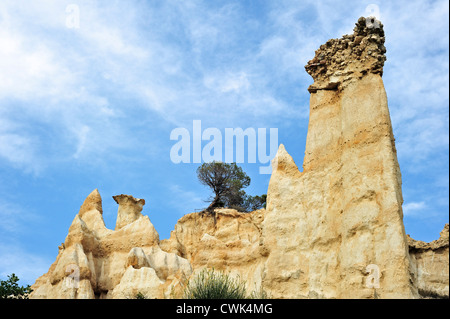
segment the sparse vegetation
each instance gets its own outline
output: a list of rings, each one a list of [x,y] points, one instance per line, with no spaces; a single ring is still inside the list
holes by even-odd
[[[256,290],[251,293],[249,297],[249,299],[270,299],[270,297],[265,290],[262,287],[258,290]]]
[[[185,298],[190,299],[244,299],[246,295],[245,285],[239,281],[219,272],[214,271],[214,269],[208,270],[204,269],[191,281],[187,285],[185,292]]]
[[[266,299],[267,295],[264,290],[254,291],[248,296],[247,293],[245,283],[238,278],[233,278],[229,275],[218,272],[213,269],[203,269],[197,276],[187,283],[184,295],[184,298],[191,299]]]
[[[218,207],[226,207],[235,209],[242,212],[248,212],[265,207],[266,195],[256,196],[249,196],[243,189],[249,186],[251,179],[236,163],[229,163],[217,162],[203,163],[197,170],[197,177],[202,184],[211,188],[214,194],[209,200],[211,203],[204,211],[211,212]]]
[[[135,299],[148,299],[143,293],[139,292],[138,292],[135,297]]]
[[[0,280],[0,299],[28,299],[29,295],[32,291],[30,284],[25,287],[21,286],[20,287],[18,283],[19,279],[14,273],[9,275],[7,281]]]

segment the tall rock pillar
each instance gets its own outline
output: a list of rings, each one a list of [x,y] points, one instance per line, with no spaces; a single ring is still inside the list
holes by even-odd
[[[266,244],[270,252],[266,262],[264,285],[277,297],[289,296],[299,297],[350,298],[410,298],[416,296],[416,292],[410,281],[411,269],[407,242],[403,224],[401,179],[385,90],[381,76],[385,59],[384,32],[382,23],[372,18],[359,18],[353,34],[328,41],[317,50],[315,56],[304,68],[313,77],[314,83],[308,89],[311,94],[309,126],[302,173],[282,146],[273,162],[274,171],[269,184],[267,211],[264,226]]]

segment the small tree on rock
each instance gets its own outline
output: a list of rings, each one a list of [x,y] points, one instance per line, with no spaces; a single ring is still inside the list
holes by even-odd
[[[214,208],[221,207],[226,207],[233,208],[239,211],[251,211],[262,207],[265,203],[265,195],[259,196],[248,196],[243,189],[249,186],[251,179],[236,163],[231,163],[215,162],[216,161],[202,164],[197,170],[197,175],[200,182],[212,189],[214,196],[210,199],[211,203],[206,210],[208,212],[213,212]]]

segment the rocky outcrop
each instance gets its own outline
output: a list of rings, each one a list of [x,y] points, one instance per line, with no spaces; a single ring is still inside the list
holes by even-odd
[[[179,219],[169,239],[161,241],[148,217],[141,214],[145,201],[128,195],[113,196],[119,207],[115,231],[106,228],[102,216],[101,197],[97,190],[90,194],[75,217],[55,262],[46,274],[39,278],[33,286],[32,298],[130,298],[139,292],[150,298],[181,297],[186,281],[203,268],[212,268],[226,272],[245,281],[249,290],[264,291],[272,298],[395,298],[448,297],[448,224],[441,234],[440,240],[426,244],[406,237],[403,221],[401,179],[385,89],[381,78],[385,56],[383,25],[378,20],[359,18],[353,34],[329,41],[317,50],[315,56],[305,68],[315,81],[310,87],[310,117],[302,172],[282,144],[272,162],[273,171],[267,193],[267,208],[246,214],[230,209],[217,209],[212,213],[191,213]]]
[[[401,180],[386,95],[381,76],[384,59],[384,34],[381,23],[366,26],[366,19],[360,18],[353,35],[329,41],[318,50],[314,59],[305,68],[314,79],[314,83],[310,88],[310,115],[303,169],[301,173],[290,156],[282,146],[273,162],[275,167],[269,185],[266,217],[263,224],[264,243],[269,252],[265,268],[264,287],[273,292],[274,296],[341,298],[409,298],[417,296],[416,290],[410,282],[411,268],[403,222]],[[377,277],[374,284],[373,272],[367,269],[377,269]]]
[[[413,262],[414,272],[414,276],[413,278],[418,288],[418,291],[421,297],[426,298],[449,298],[449,224],[446,224],[440,234],[440,238],[429,243],[414,240],[408,236],[409,250],[410,255]]]
[[[122,195],[113,196],[113,198],[119,206],[115,230],[117,230],[135,221],[141,217],[141,212],[145,203],[145,199],[137,199],[130,195],[126,195],[122,194]]]
[[[72,223],[65,241],[60,247],[57,258],[47,273],[40,277],[32,287],[33,291],[30,298],[69,298],[73,299],[98,298],[134,298],[139,292],[150,298],[162,298],[179,289],[180,283],[184,283],[185,278],[190,276],[192,271],[190,264],[187,260],[177,255],[164,252],[159,248],[159,236],[148,217],[140,213],[145,202],[127,195],[113,196],[119,206],[118,220],[115,232],[106,228],[102,216],[102,201],[98,190],[94,190],[86,199]]]
[[[361,17],[356,24],[353,35],[345,35],[339,39],[330,39],[315,52],[315,56],[305,67],[306,71],[313,77],[314,83],[308,89],[310,93],[315,93],[319,90],[336,90],[339,86],[342,88],[351,82],[359,80],[364,76],[369,73],[382,75],[384,63],[386,60],[386,49],[384,45],[385,40],[385,36],[382,23],[374,18],[367,18]]]
[[[265,213],[264,208],[250,213],[240,213],[233,209],[215,209],[214,216],[208,213],[194,213],[186,215],[178,221],[169,239],[161,241],[160,246],[162,250],[176,254],[189,260],[194,270],[199,270],[205,268],[211,268],[228,273],[232,276],[239,276],[241,280],[246,281],[248,290],[260,291],[261,287],[264,263],[267,253],[262,240],[262,224]]]

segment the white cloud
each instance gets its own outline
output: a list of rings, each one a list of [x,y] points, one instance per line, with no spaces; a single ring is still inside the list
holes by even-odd
[[[0,218],[2,222],[0,224],[0,228],[3,234],[7,233],[16,232],[21,226],[22,219],[21,216],[22,210],[18,209],[16,205],[12,205],[8,203],[2,201],[0,204]]]
[[[198,3],[165,3],[161,10],[170,16],[177,12],[180,16],[172,17],[174,25],[168,25],[163,16],[141,4],[130,5],[112,4],[101,5],[86,1],[79,2],[80,14],[80,29],[68,29],[65,25],[67,3],[55,4],[50,1],[30,2],[28,6],[18,7],[15,1],[5,1],[0,7],[1,17],[7,17],[0,21],[0,38],[3,44],[0,53],[0,73],[11,75],[0,83],[0,99],[6,104],[18,101],[23,102],[16,108],[4,112],[11,122],[17,121],[18,114],[26,114],[29,120],[47,126],[65,138],[58,154],[43,149],[47,146],[40,136],[31,134],[39,143],[39,151],[32,151],[32,144],[36,145],[25,132],[15,131],[8,132],[13,138],[3,149],[2,156],[11,159],[29,158],[29,162],[39,162],[44,153],[47,158],[44,162],[52,161],[52,156],[80,159],[87,158],[86,154],[103,151],[114,145],[111,141],[112,136],[132,142],[133,133],[130,129],[134,123],[127,118],[126,108],[142,108],[144,117],[151,117],[151,112],[156,112],[169,122],[175,123],[196,117],[215,119],[218,112],[228,119],[228,123],[273,114],[286,118],[293,114],[290,106],[277,96],[269,80],[270,71],[265,70],[265,61],[253,58],[256,52],[246,50],[237,58],[228,59],[229,47],[238,49],[241,45],[242,34],[241,28],[248,24],[242,17],[243,11],[239,5],[226,5],[216,10],[207,10]],[[286,70],[296,60],[294,53],[287,53],[283,59]],[[188,31],[172,42],[165,39],[172,37],[171,32],[179,32],[178,27]],[[132,105],[117,104],[116,98],[130,100]],[[91,128],[89,136],[95,143],[86,140],[86,126]],[[143,22],[143,9],[148,11],[148,21]],[[123,147],[134,147],[129,143]],[[224,110],[234,110],[225,114]],[[205,84],[210,90],[204,90]]]
[[[403,205],[403,212],[405,217],[416,217],[422,215],[422,218],[427,208],[427,204],[423,201],[419,201],[421,202],[411,202]]]
[[[216,72],[212,74],[208,74],[204,76],[203,83],[205,87],[213,92],[213,94],[218,95],[225,93],[232,94],[238,94],[243,95],[247,93],[251,87],[250,77],[245,71],[235,72],[226,71],[224,72]]]
[[[34,160],[36,149],[36,139],[25,133],[23,126],[11,121],[4,117],[0,108],[0,160],[4,160],[11,164],[14,167],[22,169],[28,173],[38,174],[41,170],[42,166],[40,162]]]
[[[78,130],[77,131],[78,139],[78,143],[77,145],[75,154],[73,156],[74,158],[78,158],[85,147],[88,139],[88,134],[89,134],[91,130],[89,126],[84,125]]]
[[[106,22],[100,7],[91,6],[87,3],[79,4],[82,8],[83,28],[72,30],[65,28],[65,5],[49,1],[31,2],[27,5],[19,6],[13,1],[5,1],[0,6],[0,14],[4,19],[0,21],[0,73],[9,75],[0,81],[0,111],[5,122],[9,122],[13,128],[1,131],[0,156],[26,170],[28,166],[69,157],[67,153],[72,153],[74,158],[80,159],[84,153],[100,150],[115,144],[108,142],[112,136],[123,137],[129,134],[126,127],[114,126],[110,120],[121,114],[116,105],[111,105],[105,95],[110,83],[112,88],[128,80],[127,85],[136,79],[127,77],[135,70],[129,70],[130,61],[141,61],[146,59],[146,51],[133,43],[136,39],[127,36],[128,29]],[[34,133],[31,123],[40,125],[57,134],[52,136],[53,143],[64,136],[57,154],[43,148],[49,147],[43,136]],[[96,132],[90,136],[96,140],[97,144],[88,143],[86,127],[96,124]],[[96,81],[100,74],[105,74],[108,70],[110,79],[103,83]],[[73,150],[67,152],[72,143]]]
[[[233,75],[225,79],[222,85],[220,85],[220,91],[223,93],[234,92],[238,93],[242,91],[248,90],[250,87],[250,83],[247,75],[243,72],[241,72],[241,73]]]
[[[0,114],[8,128],[0,128],[0,157],[22,169],[35,166],[32,171],[53,160],[90,160],[110,157],[129,149],[151,149],[145,143],[155,145],[160,142],[137,135],[135,128],[136,114],[149,122],[148,127],[161,118],[174,125],[190,127],[193,119],[201,119],[210,126],[257,126],[305,124],[308,114],[308,95],[306,88],[313,81],[303,68],[320,44],[331,38],[350,33],[357,18],[365,14],[368,3],[337,4],[333,1],[281,1],[268,5],[269,10],[260,21],[249,18],[243,4],[205,6],[203,1],[163,2],[157,9],[144,2],[129,4],[78,1],[80,8],[80,28],[72,30],[65,28],[65,3],[56,5],[51,1],[31,1],[28,6],[18,6],[16,1],[3,1],[0,5],[0,74],[9,74],[0,84]],[[448,149],[448,7],[447,1],[425,2],[379,3],[381,19],[385,27],[388,51],[384,79],[387,90],[399,157],[402,162],[402,173],[406,176],[410,170],[428,169],[425,163],[434,158],[444,157],[441,150]],[[28,123],[42,125],[58,143],[58,150],[51,152],[45,138],[22,127]]]
[[[80,29],[66,28],[66,5],[74,2],[49,0],[31,1],[1,0],[0,8],[0,160],[27,172],[42,172],[47,165],[68,161],[95,163],[126,155],[128,150],[161,149],[160,145],[170,140],[152,128],[163,119],[171,125],[190,127],[193,119],[200,119],[209,126],[242,127],[277,125],[284,127],[306,125],[309,110],[307,86],[313,81],[303,67],[314,55],[314,51],[327,40],[351,32],[358,17],[365,14],[369,2],[303,1],[279,1],[267,3],[263,13],[257,16],[241,3],[221,5],[210,1],[162,1],[157,6],[145,1],[109,2],[75,1],[80,9]],[[448,162],[448,43],[448,1],[397,1],[379,3],[380,15],[386,31],[387,60],[384,77],[403,176],[409,176],[426,169],[428,178],[439,177],[443,162]],[[187,202],[193,209],[205,207],[205,202],[194,191],[175,185],[169,190],[177,197],[171,204],[184,212]],[[423,216],[422,211],[432,209],[437,201],[426,200],[424,196],[404,205],[405,217]],[[20,225],[20,219],[12,213],[20,209],[9,206],[8,213],[2,212],[2,230],[10,232]],[[17,263],[25,265],[27,253],[20,250],[14,255],[14,248],[0,248],[0,252]],[[442,180],[439,187],[448,189],[448,180]],[[139,125],[145,125],[151,134],[145,135]],[[404,183],[405,193],[416,186]],[[442,206],[448,205],[448,196],[440,201]],[[435,166],[428,163],[439,160]]]
[[[1,235],[9,238],[12,237],[19,236],[27,231],[30,224],[38,222],[40,218],[37,214],[33,212],[28,209],[25,209],[18,204],[13,201],[7,201],[3,199],[0,202],[0,218],[1,222],[0,225]]]
[[[0,99],[11,98],[22,100],[39,99],[43,97],[56,97],[60,98],[68,92],[67,87],[74,83],[70,72],[56,60],[53,52],[47,46],[35,43],[37,41],[31,39],[11,30],[6,30],[0,27],[0,41],[2,44],[0,51],[0,72],[5,75],[0,83]],[[35,45],[31,45],[34,41]]]
[[[0,134],[0,157],[3,157],[14,165],[23,166],[30,164],[30,158],[32,158],[32,154],[31,149],[33,144],[30,139],[19,135],[13,134]]]
[[[431,156],[436,158],[436,154],[448,148],[448,127],[449,75],[448,52],[449,43],[448,24],[448,1],[424,2],[418,1],[406,4],[392,3],[386,4],[386,8],[381,7],[384,21],[386,36],[387,58],[384,79],[387,90],[390,106],[390,110],[400,158],[403,162],[410,161],[416,165]]]
[[[19,285],[31,285],[35,283],[36,279],[47,272],[50,266],[53,261],[34,253],[25,250],[19,245],[12,244],[8,245],[0,245],[0,276],[2,280],[6,280],[8,275],[15,274],[20,280]]]
[[[41,256],[37,253],[28,251],[23,244],[18,242],[23,239],[23,237],[33,231],[31,229],[41,222],[41,217],[32,210],[22,207],[21,203],[17,203],[12,200],[5,200],[3,197],[0,202],[0,278],[5,281],[7,276],[14,273],[19,277],[21,285],[29,284],[33,284],[38,277],[46,272],[51,264],[51,261]]]
[[[175,208],[179,209],[181,216],[185,214],[187,209],[191,209],[192,211],[202,209],[206,207],[207,205],[205,201],[207,199],[202,199],[199,194],[191,190],[187,190],[183,187],[179,185],[175,184],[171,184],[169,187],[170,191],[173,195],[171,202],[171,206],[175,207]]]

